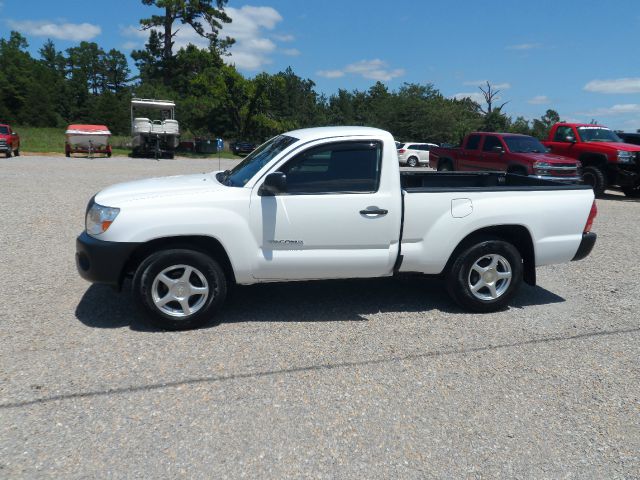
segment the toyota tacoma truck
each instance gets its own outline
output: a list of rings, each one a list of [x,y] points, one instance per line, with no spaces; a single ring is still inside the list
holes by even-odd
[[[591,186],[597,196],[602,195],[607,187],[614,185],[620,187],[627,196],[640,197],[640,146],[625,142],[613,131],[603,126],[591,124],[565,123],[558,123],[552,126],[547,140],[542,143],[549,147],[554,153],[579,160],[582,164],[582,174],[583,182]]]
[[[546,148],[534,137],[518,134],[474,132],[467,135],[464,139],[461,147],[446,148],[442,147],[436,147],[431,150],[430,166],[439,171],[500,171],[543,179],[572,183],[577,183],[581,182],[580,171],[580,162],[574,159],[548,153]]]
[[[194,328],[209,322],[224,301],[230,285],[305,280],[381,277],[406,272],[417,272],[440,277],[452,298],[468,311],[489,312],[504,308],[524,281],[535,285],[535,267],[585,258],[593,247],[597,236],[590,231],[596,212],[593,190],[588,186],[563,184],[499,172],[400,172],[394,139],[389,132],[365,127],[322,127],[293,131],[273,138],[256,149],[232,170],[143,180],[115,185],[98,192],[88,203],[85,216],[86,228],[76,241],[76,265],[82,278],[119,287],[128,276],[137,302],[155,325],[168,329]]]
[[[11,157],[13,153],[13,155],[19,156],[20,152],[20,138],[18,134],[12,130],[11,126],[6,124],[0,124],[0,152],[3,152],[7,158]]]

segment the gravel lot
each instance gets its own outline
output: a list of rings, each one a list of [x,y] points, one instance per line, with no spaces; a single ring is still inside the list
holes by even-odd
[[[127,179],[217,170],[218,160],[73,159],[31,156],[0,160],[0,300],[0,477],[130,477],[271,478],[294,477],[349,478],[640,478],[640,203],[613,193],[598,203],[600,213],[593,228],[600,236],[594,252],[584,261],[538,269],[539,287],[524,287],[511,309],[492,315],[465,314],[454,306],[437,281],[418,278],[320,282],[239,287],[223,311],[224,323],[196,331],[173,333],[154,331],[133,310],[131,295],[88,284],[77,275],[74,263],[75,237],[81,232],[86,202],[98,189]]]

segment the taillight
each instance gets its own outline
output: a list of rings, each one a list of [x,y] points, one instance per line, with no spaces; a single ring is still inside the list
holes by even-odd
[[[400,149],[399,151],[398,149],[398,154],[402,154],[406,152],[406,150],[404,149]]]
[[[589,233],[591,230],[593,223],[593,222],[597,215],[597,208],[595,200],[594,200],[586,223],[584,229],[584,233]]]

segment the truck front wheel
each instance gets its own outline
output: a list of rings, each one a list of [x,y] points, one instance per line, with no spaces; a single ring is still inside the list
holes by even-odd
[[[446,287],[449,294],[460,306],[467,310],[484,313],[497,311],[504,308],[516,293],[522,282],[523,267],[521,254],[512,244],[497,238],[479,239],[474,243],[464,248],[454,261],[446,275]]]
[[[582,177],[583,183],[592,187],[596,196],[600,196],[603,195],[607,185],[607,181],[605,173],[599,168],[594,166],[588,166],[583,169]]]
[[[218,308],[223,304],[227,293],[227,281],[224,271],[215,260],[201,252],[184,249],[172,249],[154,253],[142,262],[135,273],[133,281],[133,290],[138,304],[152,323],[160,328],[168,330],[181,330],[197,328],[209,322]]]

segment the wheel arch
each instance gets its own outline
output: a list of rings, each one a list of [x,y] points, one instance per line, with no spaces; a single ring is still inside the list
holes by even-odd
[[[484,239],[493,238],[501,239],[510,243],[518,250],[523,260],[523,279],[528,285],[536,286],[535,251],[532,237],[529,231],[525,226],[509,224],[511,225],[498,225],[482,228],[471,233],[461,240],[451,254],[442,273],[449,271],[453,263],[463,250]]]
[[[608,160],[607,156],[601,153],[585,152],[580,155],[579,160],[582,163],[583,167],[590,166],[594,166],[599,168],[605,171],[608,165]]]
[[[229,256],[225,248],[219,240],[210,236],[203,236],[193,235],[191,236],[183,236],[167,237],[151,240],[141,244],[134,250],[124,268],[122,274],[122,280],[126,275],[134,273],[143,260],[150,255],[159,251],[170,249],[186,249],[198,251],[207,255],[219,262],[229,282],[235,283],[235,273]]]

